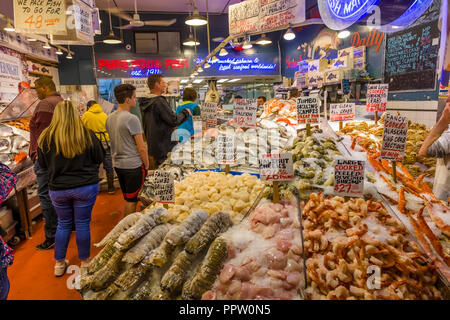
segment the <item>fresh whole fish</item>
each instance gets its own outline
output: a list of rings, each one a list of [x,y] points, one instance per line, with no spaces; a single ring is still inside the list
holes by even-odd
[[[28,145],[29,143],[25,138],[19,135],[17,135],[13,137],[12,142],[12,147],[10,152],[15,154],[19,153],[22,149]]]
[[[186,243],[201,227],[208,218],[209,218],[209,214],[203,210],[195,212],[190,215],[178,226],[172,229],[167,235],[165,239],[167,242],[173,246],[177,246]]]
[[[11,127],[4,125],[0,125],[0,137],[4,138],[5,137],[10,137],[14,135],[13,129]]]
[[[128,215],[119,222],[99,243],[94,244],[95,247],[99,247],[103,246],[109,242],[110,241],[116,241],[119,236],[124,232],[133,226],[142,216],[141,212],[137,212]]]
[[[10,153],[11,145],[11,139],[10,137],[6,137],[4,138],[0,138],[0,152],[3,153]]]
[[[204,249],[208,247],[213,240],[219,235],[229,229],[233,225],[232,220],[229,214],[224,212],[218,212],[209,217],[207,221],[203,224],[199,231],[188,241],[185,247],[186,252],[191,254],[196,255]]]
[[[137,240],[154,228],[154,227],[162,222],[163,216],[168,215],[168,211],[163,208],[156,208],[146,213],[144,213],[140,219],[130,228],[126,231],[120,235],[115,244],[115,246],[121,250],[126,250]]]
[[[127,263],[134,264],[142,261],[149,252],[153,250],[159,246],[169,230],[170,230],[171,224],[163,224],[155,227],[146,235],[135,244],[132,248],[128,250],[124,257],[122,261]]]
[[[183,287],[182,294],[182,298],[186,300],[196,299],[200,299],[205,292],[211,289],[212,286],[221,270],[223,263],[228,256],[228,246],[226,241],[221,236],[213,241],[200,267],[191,280],[187,281]]]

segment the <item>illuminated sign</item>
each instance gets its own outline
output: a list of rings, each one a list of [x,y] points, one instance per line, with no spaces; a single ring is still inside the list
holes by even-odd
[[[226,58],[228,59],[219,60],[213,63],[211,59],[208,60],[208,63],[212,66],[216,65],[215,71],[237,71],[260,70],[274,70],[278,65],[274,63],[262,63],[259,58]],[[199,57],[196,61],[197,64],[202,61]]]
[[[376,29],[372,30],[367,37],[361,37],[359,32],[355,32],[352,36],[351,39],[351,43],[353,47],[357,47],[364,46],[369,47],[376,46],[376,51],[378,52],[380,48],[385,34],[383,33],[378,33]]]
[[[346,28],[359,21],[367,15],[371,15],[368,21],[369,25],[369,20],[373,20],[376,24],[370,24],[382,32],[396,32],[411,25],[415,21],[426,11],[434,0],[409,0],[410,4],[405,2],[406,10],[402,7],[395,8],[391,1],[383,0],[325,0],[317,2],[321,16],[327,27],[334,30],[341,30]],[[390,17],[390,23],[381,26],[381,11],[384,15],[383,20],[389,20]],[[403,12],[395,12],[395,11],[403,10]]]
[[[129,59],[115,59],[109,60],[103,59],[99,59],[97,64],[100,70],[105,69],[111,70],[118,69],[141,69],[141,71],[144,69],[154,70],[161,69],[163,66],[162,60]],[[189,68],[189,63],[187,59],[164,59],[164,68],[167,69],[176,69]]]

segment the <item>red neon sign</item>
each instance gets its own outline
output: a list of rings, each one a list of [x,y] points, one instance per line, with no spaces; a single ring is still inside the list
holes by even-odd
[[[107,59],[99,59],[97,64],[100,70],[105,69],[111,70],[116,69],[133,69],[137,68],[142,69],[161,69],[163,66],[162,60],[129,59],[113,59],[109,60]],[[164,68],[167,69],[174,69],[189,68],[189,64],[188,59],[164,59]]]

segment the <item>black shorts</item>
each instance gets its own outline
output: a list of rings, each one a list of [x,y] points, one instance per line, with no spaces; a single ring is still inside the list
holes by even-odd
[[[124,199],[128,202],[138,202],[138,195],[143,186],[146,175],[146,171],[144,165],[134,169],[128,169],[114,168],[118,177],[121,189],[123,193]]]

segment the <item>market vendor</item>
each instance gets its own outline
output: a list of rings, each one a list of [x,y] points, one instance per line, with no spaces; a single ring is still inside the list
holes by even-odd
[[[166,89],[166,84],[161,74],[155,74],[148,77],[147,83],[150,90],[150,98],[142,99],[141,109],[142,111],[144,131],[147,141],[149,154],[153,159],[154,163],[154,167],[158,167],[166,159],[168,154],[178,142],[176,139],[172,139],[172,134],[175,128],[187,120],[192,115],[190,109],[185,109],[178,115],[172,110],[166,98],[162,96]]]
[[[441,170],[437,167],[435,178],[434,189],[433,191],[439,199],[448,201],[450,194],[450,132],[449,128],[450,120],[450,97],[446,100],[446,105],[439,120],[429,133],[419,151],[419,156],[426,157],[432,157],[443,158],[445,167]]]
[[[48,250],[54,247],[55,240],[55,236],[58,222],[57,215],[50,199],[48,186],[49,176],[48,170],[40,167],[37,157],[37,142],[39,137],[43,130],[49,126],[52,120],[54,110],[57,104],[63,100],[60,94],[56,92],[56,86],[52,79],[48,77],[41,77],[35,81],[35,88],[40,101],[37,105],[30,121],[30,142],[29,155],[34,164],[34,169],[37,179],[40,204],[45,221],[44,232],[45,230],[45,241],[36,247],[39,250]]]
[[[197,93],[195,89],[191,87],[187,87],[183,92],[183,103],[178,106],[176,110],[176,114],[179,115],[183,110],[188,109],[193,116],[200,116],[200,108],[197,103],[193,102],[197,100]],[[184,142],[182,137],[185,137],[189,139],[194,133],[193,120],[192,116],[189,116],[188,120],[179,125],[177,130],[177,134],[180,142]],[[187,132],[190,133],[188,137],[186,136]]]

